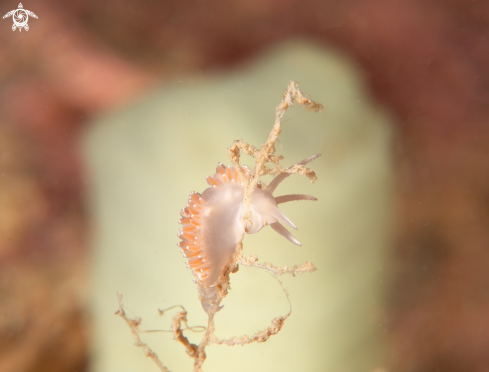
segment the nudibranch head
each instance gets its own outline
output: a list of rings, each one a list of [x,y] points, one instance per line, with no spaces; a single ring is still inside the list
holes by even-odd
[[[230,166],[225,166],[219,163],[215,175],[206,177],[209,187],[201,194],[194,192],[190,194],[187,205],[181,212],[179,223],[183,225],[178,236],[182,241],[178,244],[187,260],[187,266],[192,269],[198,284],[207,288],[210,296],[213,291],[209,290],[216,282],[224,269],[230,262],[236,245],[243,240],[245,232],[240,221],[243,209],[244,187],[245,181],[235,168]],[[259,185],[252,193],[252,209],[253,223],[248,233],[255,233],[261,230],[264,226],[269,225],[280,234],[296,245],[301,245],[285,227],[279,223],[282,222],[297,230],[295,225],[279,210],[278,204],[295,200],[318,200],[309,195],[290,195],[274,197],[273,193],[278,184],[290,174],[282,173],[273,179],[266,189]],[[250,173],[248,168],[244,166],[243,171],[244,177],[249,178]]]

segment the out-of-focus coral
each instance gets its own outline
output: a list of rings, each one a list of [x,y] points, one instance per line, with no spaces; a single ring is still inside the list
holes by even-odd
[[[0,370],[7,372],[30,371],[66,371],[83,370],[86,365],[87,324],[82,304],[74,295],[77,291],[76,285],[66,280],[66,276],[59,274],[60,269],[54,266],[34,267],[24,262],[10,262],[11,267],[7,269],[3,268],[0,277],[0,305],[2,309],[0,320]]]
[[[63,371],[83,368],[86,362],[85,344],[87,332],[82,299],[85,286],[82,269],[83,250],[78,249],[77,243],[83,241],[81,216],[74,208],[70,214],[57,211],[41,180],[42,176],[28,141],[18,130],[6,125],[0,128],[0,329],[0,370],[5,372],[36,371]]]
[[[185,306],[190,325],[206,325],[208,320],[197,295],[190,273],[182,267],[181,247],[175,249],[175,213],[185,205],[189,184],[202,191],[209,166],[230,157],[234,166],[241,152],[240,163],[253,167],[254,160],[244,153],[264,158],[258,151],[273,121],[273,109],[284,88],[284,78],[294,76],[314,99],[324,104],[324,110],[316,115],[296,107],[286,114],[274,160],[298,161],[313,153],[323,153],[322,157],[313,162],[314,171],[293,167],[314,179],[314,173],[326,180],[312,185],[303,177],[291,176],[277,188],[278,195],[309,191],[318,199],[318,203],[287,203],[282,209],[301,226],[295,235],[304,245],[299,248],[276,235],[271,226],[244,237],[244,259],[239,261],[240,270],[231,278],[232,288],[216,318],[216,336],[230,344],[266,339],[284,325],[283,332],[262,347],[228,348],[211,348],[203,371],[300,370],[370,371],[384,365],[382,328],[384,304],[381,292],[390,224],[389,211],[392,200],[391,116],[372,102],[353,63],[343,56],[319,45],[298,40],[285,42],[269,50],[245,66],[208,77],[183,77],[157,90],[128,107],[98,118],[84,136],[84,150],[90,185],[89,207],[92,212],[94,232],[91,276],[94,283],[91,305],[93,312],[92,365],[94,371],[116,370],[122,372],[155,368],[152,362],[142,357],[124,326],[108,309],[113,307],[114,298],[108,294],[122,291],[129,319],[137,314],[144,319],[142,330],[161,329],[168,324],[175,308],[159,318],[155,310],[178,304]],[[142,334],[141,339],[157,353],[171,370],[191,370],[193,361],[181,357],[181,347],[164,334]],[[280,278],[290,295],[292,315],[284,324],[286,299],[267,272],[279,274],[306,272],[318,268],[314,273],[293,278],[287,275]],[[217,224],[220,238],[230,233],[223,224]],[[184,331],[191,343],[199,342],[199,335]],[[276,122],[269,138],[272,142],[280,130]],[[293,265],[304,260],[312,262],[297,266]],[[273,172],[275,163],[266,167]],[[317,157],[306,158],[301,165]],[[212,288],[207,300],[212,301]],[[272,181],[269,174],[263,181]]]
[[[0,65],[0,192],[0,350],[0,370],[8,372],[39,371],[81,371],[86,369],[88,323],[86,319],[85,295],[87,282],[84,270],[87,251],[87,223],[84,208],[84,194],[83,175],[77,145],[80,127],[88,115],[122,104],[146,88],[150,81],[148,74],[111,52],[93,36],[89,37],[74,16],[55,3],[36,3],[33,10],[40,18],[30,20],[30,31],[21,33],[1,32]]]
[[[1,183],[0,194],[0,261],[5,261],[12,257],[24,253],[19,248],[24,247],[29,231],[42,223],[47,213],[47,206],[45,198],[34,175],[25,158],[28,154],[27,148],[17,134],[6,128],[0,128],[0,146],[2,153],[0,160]]]

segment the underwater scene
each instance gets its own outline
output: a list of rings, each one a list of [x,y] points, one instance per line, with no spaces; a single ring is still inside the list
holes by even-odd
[[[0,29],[0,331],[0,372],[314,371],[357,372],[440,372],[485,371],[489,365],[489,271],[488,198],[489,192],[488,67],[489,7],[482,2],[401,0],[255,1],[70,1],[50,0],[26,3],[2,3],[4,17]]]

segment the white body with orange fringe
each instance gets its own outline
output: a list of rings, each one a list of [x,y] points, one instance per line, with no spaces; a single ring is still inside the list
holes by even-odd
[[[208,183],[211,187],[207,189],[201,194],[194,192],[190,194],[187,205],[181,212],[179,223],[183,225],[178,236],[182,240],[178,245],[187,259],[187,267],[193,270],[195,280],[201,291],[203,309],[209,312],[212,307],[217,294],[215,285],[224,269],[229,263],[235,250],[236,245],[243,240],[245,231],[240,221],[243,208],[244,188],[245,182],[234,167],[218,164],[215,175],[206,177]],[[273,179],[265,190],[260,183],[253,192],[251,209],[253,218],[252,226],[248,233],[252,234],[260,231],[264,226],[269,225],[277,232],[296,245],[302,245],[280,222],[282,222],[295,229],[298,228],[278,209],[278,204],[296,200],[318,200],[310,195],[289,195],[274,197],[273,193],[281,181],[290,175],[286,173],[281,173]],[[245,177],[249,177],[249,171],[247,167],[243,167]],[[318,156],[305,159],[310,161]]]

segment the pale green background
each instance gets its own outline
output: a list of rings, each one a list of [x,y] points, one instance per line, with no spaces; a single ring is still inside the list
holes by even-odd
[[[324,105],[324,112],[314,114],[295,105],[285,115],[279,153],[285,155],[284,167],[317,153],[324,155],[310,164],[318,174],[318,181],[312,185],[305,177],[291,176],[274,194],[304,193],[316,196],[320,201],[282,204],[281,209],[300,229],[293,234],[303,243],[302,248],[293,245],[267,227],[255,235],[246,235],[244,242],[245,252],[280,266],[312,261],[319,271],[294,278],[283,277],[284,286],[289,290],[293,311],[281,332],[265,343],[241,347],[209,346],[204,371],[372,371],[383,366],[383,269],[385,252],[389,241],[391,152],[390,117],[369,99],[359,74],[349,60],[330,50],[295,40],[269,51],[251,63],[228,73],[202,77],[187,76],[168,84],[129,107],[97,119],[85,136],[84,147],[90,179],[93,244],[91,272],[93,293],[92,316],[94,320],[92,366],[95,372],[157,371],[156,366],[135,346],[128,328],[114,313],[117,309],[116,291],[121,290],[130,316],[142,316],[144,329],[169,329],[173,313],[162,318],[157,315],[157,309],[179,304],[188,308],[190,325],[206,325],[206,316],[198,300],[197,289],[177,245],[179,210],[185,206],[190,191],[202,192],[207,186],[204,176],[214,173],[218,161],[229,164],[226,149],[238,138],[258,147],[267,137],[274,120],[274,111],[289,80],[297,80],[302,90]],[[267,272],[242,267],[232,278],[232,289],[216,319],[217,336],[223,338],[253,333],[269,326],[271,318],[288,312],[288,305],[279,284]],[[192,371],[192,361],[167,332],[142,335],[171,371]],[[201,334],[188,334],[194,342],[200,341]]]

